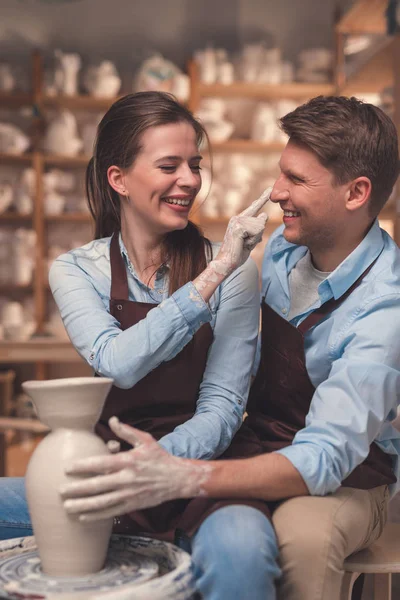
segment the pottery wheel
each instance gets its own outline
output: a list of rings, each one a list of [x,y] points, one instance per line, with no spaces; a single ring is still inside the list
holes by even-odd
[[[158,574],[159,567],[156,561],[139,553],[129,544],[129,540],[121,544],[119,540],[112,539],[105,566],[101,571],[90,576],[69,578],[49,576],[42,572],[39,555],[32,538],[24,538],[24,541],[15,548],[16,552],[1,560],[0,565],[0,583],[5,592],[13,594],[61,594],[77,592],[106,591],[125,585],[139,584],[150,579]]]
[[[101,599],[114,600],[118,599],[123,600],[134,598],[138,600],[186,600],[192,597],[194,586],[190,555],[171,544],[143,537],[120,535],[112,535],[105,567],[97,573],[84,577],[55,577],[44,574],[41,569],[39,556],[34,537],[17,538],[0,542],[0,599],[19,600],[90,600]]]
[[[154,589],[150,597],[157,598],[157,588],[165,588],[165,597],[170,596],[164,584],[170,585],[176,577],[183,585],[186,578],[187,589],[191,587],[189,573],[190,557],[170,544],[139,537],[112,535],[105,567],[100,572],[86,577],[64,578],[45,575],[41,570],[40,561],[34,537],[19,538],[0,542],[0,598],[13,599],[58,599],[109,598],[126,597],[124,591],[132,593],[134,589],[138,591],[138,598],[142,598],[141,590],[146,593]],[[180,597],[179,590],[175,588],[176,597]],[[148,589],[146,582],[152,583]],[[182,598],[188,596],[183,593]]]

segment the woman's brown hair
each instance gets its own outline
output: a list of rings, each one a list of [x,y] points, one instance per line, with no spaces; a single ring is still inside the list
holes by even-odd
[[[107,237],[121,230],[120,199],[118,193],[109,185],[107,171],[110,166],[115,165],[123,169],[130,169],[141,150],[141,142],[144,132],[149,128],[174,123],[185,122],[193,126],[198,147],[208,137],[203,127],[194,117],[190,111],[176,101],[172,95],[161,92],[141,92],[124,96],[113,104],[103,117],[98,126],[93,154],[86,171],[86,191],[89,208],[95,222],[95,239]],[[163,262],[169,264],[169,293],[171,294],[189,281],[194,280],[205,268],[207,263],[206,250],[211,257],[211,244],[193,222],[189,221],[186,228],[168,233],[165,238]]]

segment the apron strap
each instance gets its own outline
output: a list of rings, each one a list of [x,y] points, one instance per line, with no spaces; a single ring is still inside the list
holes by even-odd
[[[356,289],[363,279],[371,269],[380,256],[381,251],[376,258],[342,296],[337,299],[333,298],[324,303],[321,307],[312,312],[309,316],[305,318],[297,328],[303,335],[329,313],[334,309],[341,305],[348,296]]]
[[[128,282],[125,264],[119,246],[119,233],[115,231],[111,239],[110,248],[111,280],[111,288],[110,299],[129,300],[129,293]]]

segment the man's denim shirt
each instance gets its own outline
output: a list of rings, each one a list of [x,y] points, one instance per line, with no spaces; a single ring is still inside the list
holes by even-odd
[[[292,445],[279,451],[289,459],[305,480],[311,494],[322,495],[335,491],[354,468],[367,457],[370,445],[374,440],[386,452],[392,455],[395,473],[398,481],[391,489],[392,493],[400,487],[399,475],[400,433],[389,423],[396,417],[400,396],[400,250],[387,233],[380,229],[376,220],[361,244],[318,286],[319,300],[305,312],[293,318],[290,322],[296,327],[314,310],[332,297],[339,298],[379,255],[378,259],[361,283],[341,305],[308,332],[305,337],[306,366],[311,381],[316,389],[306,420],[306,427],[296,435]],[[290,309],[288,275],[300,258],[307,252],[307,248],[291,244],[285,240],[281,226],[271,237],[264,255],[262,274],[262,296],[269,305],[286,320]],[[258,348],[255,370],[259,361]]]

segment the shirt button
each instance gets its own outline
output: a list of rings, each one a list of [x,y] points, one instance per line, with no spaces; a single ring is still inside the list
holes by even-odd
[[[92,361],[94,360],[95,354],[94,352],[91,352],[89,356],[89,360]]]
[[[240,398],[238,401],[239,406],[240,405],[244,404],[243,403],[243,402]]]
[[[287,314],[287,310],[284,306],[281,310],[281,311],[283,314]]]

